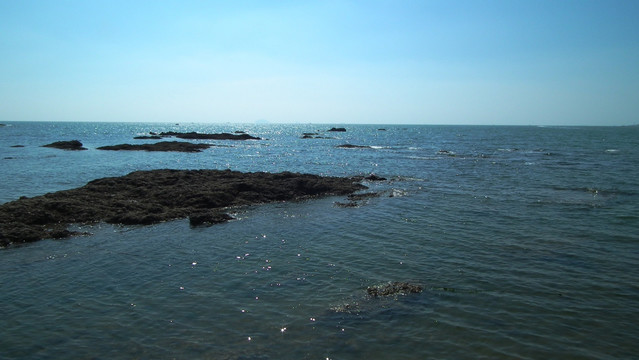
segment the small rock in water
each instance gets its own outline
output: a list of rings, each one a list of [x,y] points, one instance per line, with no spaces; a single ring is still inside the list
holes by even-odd
[[[387,180],[386,178],[382,177],[379,176],[374,174],[370,174],[370,175],[364,178],[365,180],[372,181],[383,181]]]
[[[399,294],[404,295],[412,293],[419,293],[423,291],[423,287],[419,285],[406,282],[392,282],[387,284],[375,286],[367,287],[367,294],[373,297],[394,295]]]
[[[64,150],[87,150],[80,141],[76,140],[72,140],[70,141],[60,141],[45,145],[42,146],[45,147],[49,147],[56,148]]]

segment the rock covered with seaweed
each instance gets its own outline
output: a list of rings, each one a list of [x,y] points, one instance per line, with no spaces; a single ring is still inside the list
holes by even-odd
[[[347,195],[366,187],[358,183],[362,178],[332,177],[287,172],[277,173],[245,173],[228,170],[165,170],[138,171],[119,177],[97,179],[80,188],[61,191],[31,198],[24,197],[14,201],[0,205],[0,246],[35,241],[48,238],[62,238],[74,235],[67,229],[71,224],[101,222],[132,225],[139,224],[151,224],[179,218],[191,218],[191,225],[209,224],[228,220],[223,211],[229,207],[290,200],[329,195]]]

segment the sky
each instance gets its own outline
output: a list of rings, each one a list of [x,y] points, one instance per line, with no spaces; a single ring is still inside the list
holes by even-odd
[[[556,125],[639,125],[639,1],[546,0],[460,1],[399,0],[385,1],[202,1],[0,0],[0,121],[270,122],[275,123]]]

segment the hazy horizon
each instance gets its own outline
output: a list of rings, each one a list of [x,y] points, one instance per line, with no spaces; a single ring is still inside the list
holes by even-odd
[[[507,125],[578,126],[635,125],[639,123],[639,24],[634,20],[639,13],[639,2],[629,1],[406,1],[402,2],[376,1],[277,2],[123,1],[0,1],[0,123],[16,121],[78,121],[196,123],[284,123],[401,125]]]

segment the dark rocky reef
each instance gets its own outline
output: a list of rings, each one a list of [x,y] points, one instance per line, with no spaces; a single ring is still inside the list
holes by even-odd
[[[163,132],[158,135],[163,137],[172,136],[183,139],[196,139],[219,140],[261,140],[261,138],[252,136],[246,133],[234,134],[226,133],[212,134],[192,132],[184,133],[176,132],[170,131],[172,132]]]
[[[374,174],[371,174],[363,178],[366,180],[371,181],[386,181],[387,179]]]
[[[0,205],[0,246],[5,247],[11,244],[26,243],[48,238],[64,238],[75,234],[68,230],[69,225],[102,222],[114,224],[137,225],[151,224],[174,219],[189,218],[192,225],[206,225],[228,220],[225,210],[230,207],[331,195],[346,195],[365,188],[353,178],[339,177],[323,177],[315,175],[286,172],[280,173],[245,173],[227,170],[154,170],[133,172],[125,176],[97,179],[80,188],[61,191],[31,198],[23,197],[17,200]]]
[[[64,150],[87,150],[80,141],[76,140],[72,140],[70,141],[60,141],[45,145],[43,145],[43,147],[47,147],[56,148]]]
[[[304,139],[320,138],[320,134],[316,132],[311,132],[313,133],[305,132],[307,133],[303,133],[301,138]]]
[[[304,133],[301,138],[304,139],[334,139],[334,137],[330,137],[318,135],[313,135],[309,133]]]
[[[395,295],[405,295],[413,293],[419,293],[423,291],[423,287],[419,285],[406,282],[391,282],[386,284],[374,286],[367,287],[367,294],[370,296],[375,297]]]
[[[373,148],[370,146],[362,145],[344,144],[343,144],[335,146],[338,148],[342,148],[353,149],[357,148],[362,149],[369,149]]]
[[[133,138],[136,139],[153,139],[157,140],[158,139],[162,139],[162,137],[157,135],[149,135],[145,136],[137,136]]]
[[[345,128],[341,127],[338,128],[334,127],[330,129],[327,131],[336,132],[345,132],[346,130]]]
[[[104,146],[96,148],[99,150],[111,150],[142,151],[163,151],[186,152],[200,152],[204,149],[207,149],[214,145],[208,144],[195,144],[187,142],[169,141],[165,141],[152,144],[138,144],[134,145],[130,144],[122,144],[110,146]]]

